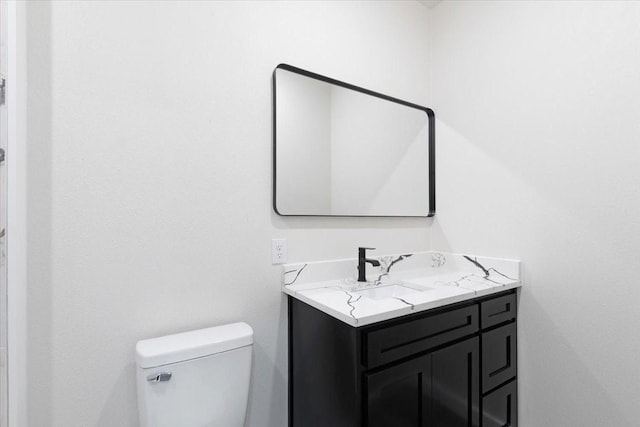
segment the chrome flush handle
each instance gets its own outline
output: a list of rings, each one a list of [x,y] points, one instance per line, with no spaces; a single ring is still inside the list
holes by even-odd
[[[147,377],[147,381],[150,382],[163,382],[168,381],[172,378],[172,373],[170,372],[160,372],[162,373],[152,374],[148,376]]]

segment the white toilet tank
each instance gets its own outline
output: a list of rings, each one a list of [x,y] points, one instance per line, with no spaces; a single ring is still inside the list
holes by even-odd
[[[245,323],[236,323],[140,341],[136,344],[137,384],[139,419],[141,427],[243,427],[245,419],[250,380],[253,337],[253,329]]]

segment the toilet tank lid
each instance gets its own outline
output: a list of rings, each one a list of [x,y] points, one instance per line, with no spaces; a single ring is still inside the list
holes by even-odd
[[[141,368],[151,368],[173,363],[194,359],[250,345],[253,343],[253,330],[248,324],[241,322],[192,331],[139,341],[136,345],[136,363]]]

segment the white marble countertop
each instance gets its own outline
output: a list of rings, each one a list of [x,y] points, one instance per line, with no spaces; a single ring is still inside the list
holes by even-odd
[[[352,326],[357,327],[474,298],[520,287],[520,262],[516,260],[493,258],[431,251],[387,256],[368,256],[369,259],[378,259],[381,264],[378,268],[367,264],[367,282],[357,282],[357,259],[348,259],[283,265],[282,291]]]

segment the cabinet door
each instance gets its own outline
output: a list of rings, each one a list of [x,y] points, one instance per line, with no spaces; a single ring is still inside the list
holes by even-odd
[[[476,337],[445,348],[432,353],[431,367],[432,373],[432,410],[428,427],[477,427],[480,423],[479,401],[480,395],[479,381],[480,377],[479,366],[479,339]]]
[[[430,365],[430,356],[426,355],[400,364],[366,376],[367,404],[367,427],[422,427],[428,425],[431,394]]]

